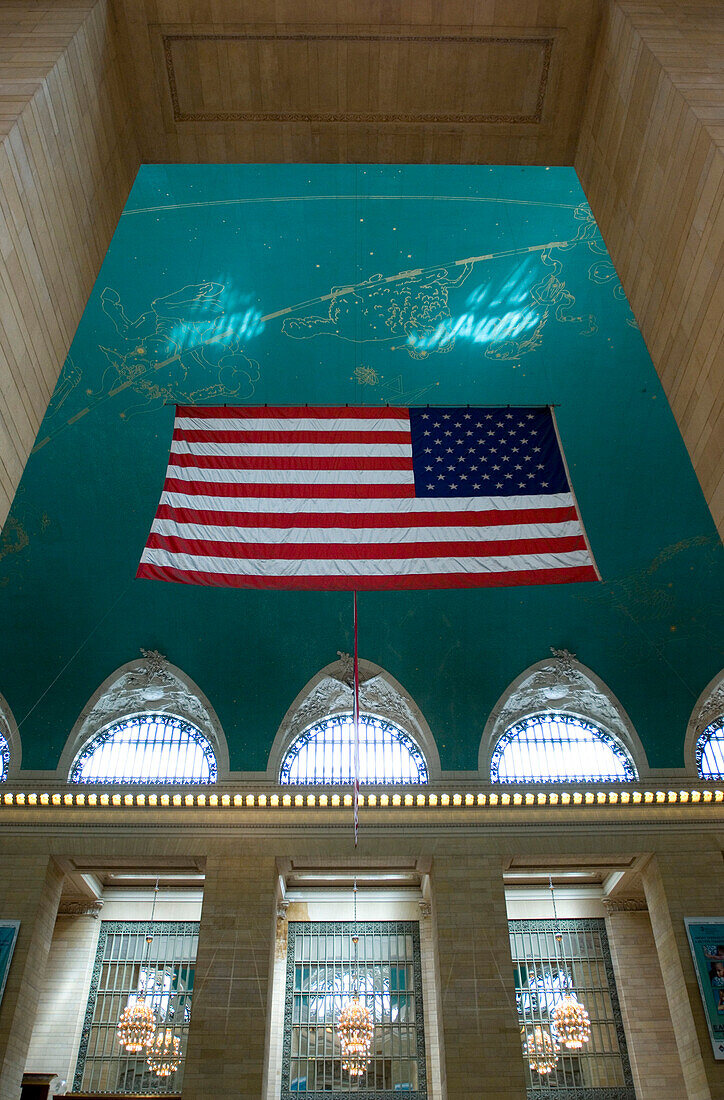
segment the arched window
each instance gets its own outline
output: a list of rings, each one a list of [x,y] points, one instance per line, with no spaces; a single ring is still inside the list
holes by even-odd
[[[696,744],[696,760],[698,773],[701,778],[706,779],[720,780],[724,779],[724,715],[709,724],[699,737]]]
[[[0,782],[4,782],[8,776],[10,756],[10,746],[8,741],[4,735],[0,732]]]
[[[148,714],[125,719],[108,727],[86,743],[77,755],[70,770],[69,781],[73,783],[115,784],[203,784],[216,782],[217,762],[212,746],[199,729],[182,719],[165,714]]]
[[[527,717],[507,729],[496,745],[491,762],[491,783],[625,782],[638,779],[633,762],[625,749],[613,736],[581,718],[569,714],[552,712]]]
[[[351,784],[354,780],[354,730],[352,714],[341,714],[326,718],[305,730],[294,739],[283,759],[280,772],[280,783],[286,785]],[[421,750],[410,736],[391,722],[367,715],[359,715],[359,770],[360,782],[366,784],[422,784],[428,782],[428,768]]]

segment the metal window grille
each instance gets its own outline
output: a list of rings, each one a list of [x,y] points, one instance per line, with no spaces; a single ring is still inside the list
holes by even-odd
[[[151,714],[130,718],[114,724],[92,738],[78,753],[70,771],[69,782],[92,784],[203,784],[216,782],[218,765],[212,747],[201,731],[184,720],[164,714]]]
[[[10,753],[10,748],[7,740],[0,732],[0,782],[4,782],[7,779],[9,767]]]
[[[491,783],[625,782],[638,779],[635,766],[625,749],[613,736],[582,719],[571,715],[551,712],[546,714],[531,716],[509,728],[498,741],[491,760]]]
[[[73,1085],[74,1091],[98,1093],[164,1095],[181,1091],[198,941],[199,922],[107,922],[102,921]],[[158,1077],[147,1068],[145,1053],[129,1054],[121,1045],[116,1034],[119,1017],[130,1000],[141,998],[151,1005],[159,1028],[170,1031],[180,1039],[181,1062],[178,1070],[167,1078]],[[153,936],[150,946],[145,940],[150,929]]]
[[[724,715],[710,724],[699,737],[696,744],[696,760],[698,773],[701,778],[719,780],[724,779]]]
[[[551,920],[511,920],[509,927],[518,1014],[527,1080],[527,1097],[531,1100],[636,1100],[611,959],[603,918]],[[585,1007],[591,1020],[591,1038],[580,1051],[560,1050],[556,1067],[550,1074],[541,1075],[531,1068],[525,1049],[526,1039],[537,1027],[556,1037],[549,1018],[559,1000],[572,989]],[[555,938],[556,929],[563,933],[560,949]]]
[[[312,1100],[343,1100],[358,1093],[370,1100],[385,1100],[403,1095],[413,1100],[427,1100],[421,967],[418,922],[289,922],[281,1100],[304,1093]],[[341,1067],[341,1053],[336,1030],[340,1013],[355,989],[373,1015],[375,1027],[371,1061],[365,1075],[356,1080]],[[358,934],[358,979],[355,983],[353,934]]]
[[[324,719],[303,732],[296,738],[285,755],[280,772],[280,783],[286,785],[351,784],[354,780],[354,728],[352,714],[341,714]],[[360,782],[366,784],[423,784],[428,782],[428,771],[425,759],[419,747],[409,735],[388,721],[366,715],[359,715],[359,768]]]

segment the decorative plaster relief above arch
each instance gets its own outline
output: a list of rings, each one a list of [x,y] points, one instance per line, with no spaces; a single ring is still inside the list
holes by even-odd
[[[9,750],[8,770],[6,780],[16,779],[21,767],[22,749],[18,727],[11,709],[4,697],[0,693],[0,733],[7,743]],[[2,773],[2,767],[0,763],[0,776]]]
[[[270,752],[266,778],[277,783],[283,758],[295,738],[308,727],[328,717],[353,711],[353,663],[351,655],[339,652],[337,661],[330,663],[308,682],[295,698],[281,722]],[[360,711],[396,724],[412,737],[424,755],[428,770],[429,782],[435,782],[441,775],[439,755],[433,735],[422,713],[412,698],[393,676],[374,663],[360,659],[359,664],[360,688]]]
[[[595,673],[580,662],[572,652],[551,648],[552,656],[529,667],[516,679],[500,697],[487,720],[480,743],[478,765],[481,778],[489,783],[492,756],[498,741],[509,728],[529,716],[554,711],[573,715],[586,720],[617,738],[630,755],[641,778],[650,772],[643,746],[627,713],[615,695]]]
[[[696,748],[699,737],[712,722],[724,715],[724,668],[709,682],[695,703],[687,728],[684,749],[685,770],[693,776],[698,776],[698,769],[696,759]]]
[[[157,651],[141,649],[141,657],[120,667],[108,677],[92,696],[77,719],[61,755],[57,771],[58,780],[67,781],[71,767],[79,750],[102,729],[124,718],[152,713],[173,715],[188,721],[202,732],[213,748],[217,764],[217,782],[229,778],[229,757],[227,743],[220,721],[208,699],[193,681],[180,669],[168,662],[165,656]]]

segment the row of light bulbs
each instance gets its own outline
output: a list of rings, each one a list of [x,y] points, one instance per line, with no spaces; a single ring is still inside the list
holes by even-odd
[[[723,803],[724,791],[717,789],[695,789],[657,790],[516,791],[440,794],[435,792],[399,793],[359,793],[359,805],[372,807],[490,807],[612,805]],[[34,793],[5,791],[0,802],[6,806],[123,807],[173,808],[186,807],[257,807],[261,808],[318,807],[323,808],[352,807],[354,796],[350,793],[265,794],[147,793],[72,792]]]

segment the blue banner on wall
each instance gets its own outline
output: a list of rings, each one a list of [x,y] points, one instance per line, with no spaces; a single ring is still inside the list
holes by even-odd
[[[2,1000],[6,981],[20,925],[19,921],[0,921],[0,1003]]]
[[[715,1059],[724,1061],[724,919],[685,918],[685,923],[712,1044]]]

